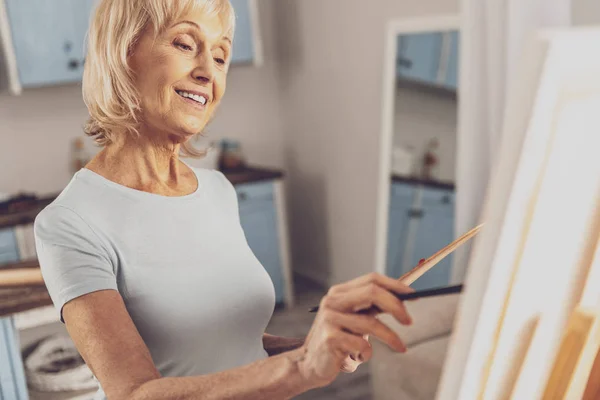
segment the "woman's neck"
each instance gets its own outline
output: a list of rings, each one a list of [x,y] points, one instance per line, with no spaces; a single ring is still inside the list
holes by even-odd
[[[166,196],[179,196],[191,193],[196,190],[197,182],[196,177],[190,169],[180,161],[179,156],[180,145],[171,143],[165,144],[154,143],[146,139],[141,134],[139,138],[124,133],[117,141],[108,145],[95,156],[85,167],[117,183],[135,189]]]

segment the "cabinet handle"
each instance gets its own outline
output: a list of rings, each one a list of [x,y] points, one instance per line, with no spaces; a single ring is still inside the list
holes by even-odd
[[[413,64],[412,60],[404,58],[400,57],[402,58],[398,58],[397,63],[399,66],[407,68],[412,68]]]
[[[409,219],[410,218],[422,218],[424,215],[424,211],[420,209],[410,209],[408,212]]]
[[[75,70],[79,68],[80,64],[80,62],[76,59],[71,59],[68,64],[68,68],[71,70]]]

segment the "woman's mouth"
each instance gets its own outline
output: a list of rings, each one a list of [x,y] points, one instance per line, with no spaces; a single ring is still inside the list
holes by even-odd
[[[207,104],[208,100],[206,96],[199,94],[192,93],[185,91],[179,90],[175,90],[178,95],[186,101],[192,104],[192,105],[199,106],[202,108]]]

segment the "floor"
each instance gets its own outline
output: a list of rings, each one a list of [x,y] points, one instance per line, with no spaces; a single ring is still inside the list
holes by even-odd
[[[307,312],[309,308],[319,304],[320,299],[325,295],[327,290],[297,275],[294,280],[294,285],[296,296],[296,305],[290,309],[276,310],[267,328],[267,333],[280,336],[297,337],[304,337],[310,329],[315,314]],[[372,400],[368,365],[363,364],[352,374],[341,373],[336,380],[329,387],[309,391],[295,398],[299,400]]]

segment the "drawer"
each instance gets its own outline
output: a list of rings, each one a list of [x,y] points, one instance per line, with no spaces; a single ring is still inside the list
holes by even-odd
[[[412,184],[397,182],[393,182],[390,189],[390,195],[393,196],[413,196],[413,195],[415,191],[415,186],[416,185]]]
[[[422,201],[423,205],[430,204],[435,204],[454,205],[455,203],[455,195],[454,191],[446,189],[430,188],[422,188]]]
[[[235,188],[238,198],[240,204],[248,202],[262,201],[267,200],[274,200],[274,184],[271,180],[267,182],[254,183],[242,184],[236,185]]]

